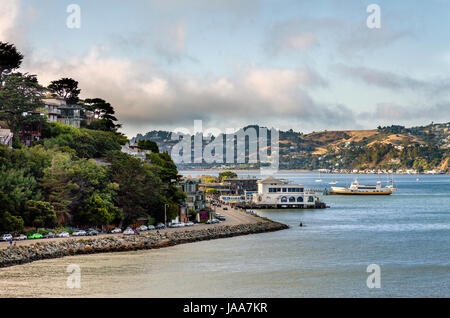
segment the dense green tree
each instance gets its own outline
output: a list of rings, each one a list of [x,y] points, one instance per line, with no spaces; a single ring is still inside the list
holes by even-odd
[[[115,111],[111,104],[102,99],[98,98],[94,98],[92,99],[86,99],[83,105],[85,109],[93,112],[95,120],[85,127],[87,128],[96,130],[111,131],[118,131],[116,130],[122,126],[116,123],[117,119],[115,116]]]
[[[8,202],[9,212],[14,213],[12,214],[18,213],[23,210],[25,203],[29,200],[39,200],[41,196],[36,179],[24,169],[0,169],[0,200],[4,202]],[[4,206],[0,206],[0,210],[2,210]]]
[[[44,170],[44,175],[40,182],[40,186],[42,190],[44,199],[53,206],[59,223],[69,223],[71,219],[70,210],[71,203],[74,199],[78,186],[71,181],[71,176],[70,171],[72,163],[71,154],[56,152],[52,160],[52,165]]]
[[[18,232],[23,230],[24,226],[24,222],[21,216],[12,215],[12,214],[7,211],[3,212],[0,209],[0,232]]]
[[[43,105],[42,100],[42,96],[44,88],[38,83],[36,76],[27,74],[15,73],[6,76],[3,80],[3,86],[0,92],[0,109],[2,112],[3,117],[7,122],[9,127],[14,133],[16,146],[18,143],[19,130],[26,118],[22,113],[33,111],[35,108]]]
[[[80,224],[85,224],[99,226],[106,225],[112,222],[120,216],[120,210],[107,200],[105,200],[98,194],[94,194],[89,198],[85,201],[80,210],[76,215],[76,222]]]
[[[16,168],[21,168],[25,169],[38,180],[43,177],[44,169],[51,166],[54,152],[46,149],[40,145],[32,147],[26,147],[16,150],[11,153],[10,160],[11,164]]]
[[[163,220],[164,210],[164,204],[171,204],[170,200],[164,196],[164,189],[167,190],[170,186],[163,183],[155,167],[129,155],[118,151],[109,153],[108,160],[112,163],[110,170],[112,181],[119,185],[119,190],[116,199],[117,206],[121,208],[126,222],[131,223],[139,217],[149,215],[154,217],[160,221]],[[170,209],[170,216],[177,212]]]
[[[41,201],[30,200],[26,202],[23,217],[26,223],[31,225],[37,228],[42,227],[46,227],[53,228],[56,224],[56,215],[55,211],[53,207],[50,203]]]
[[[145,150],[149,150],[153,153],[159,153],[159,149],[157,144],[154,141],[141,139],[141,140],[138,141],[138,147],[141,149]]]
[[[114,201],[120,186],[116,183],[111,182],[109,171],[109,168],[104,166],[99,165],[93,160],[87,160],[86,159],[74,161],[70,170],[70,181],[77,186],[77,190],[70,206],[76,219],[82,220],[84,218],[78,218],[78,214],[83,212],[84,206],[88,200],[92,200],[93,197],[99,196],[107,208],[108,212],[112,215],[112,220],[120,219],[120,210],[114,207]]]
[[[23,59],[23,55],[17,51],[16,47],[12,44],[4,42],[0,42],[0,90],[3,83],[4,77],[9,74],[14,70],[20,67]]]
[[[177,167],[168,153],[150,153],[149,158],[154,170],[158,175],[164,185],[161,190],[162,195],[164,196],[164,200],[169,204],[174,204],[174,205],[183,203],[187,195],[177,186],[177,182],[179,181],[181,177],[178,173]],[[171,213],[176,214],[176,211],[171,211]],[[177,209],[176,205],[173,209]]]
[[[64,99],[68,104],[75,104],[79,101],[78,97],[81,91],[78,87],[79,82],[71,78],[62,78],[59,80],[52,81],[48,87],[48,89],[55,93],[60,97]]]
[[[46,149],[50,149],[66,147],[73,149],[79,158],[97,158],[104,157],[109,151],[121,149],[121,144],[125,142],[123,135],[114,132],[98,131],[87,129],[79,129],[66,125],[55,123],[50,123],[43,132],[44,139],[42,143]]]
[[[236,178],[237,176],[238,175],[234,172],[230,171],[225,171],[220,173],[219,172],[218,179],[220,183],[226,179],[232,178]]]

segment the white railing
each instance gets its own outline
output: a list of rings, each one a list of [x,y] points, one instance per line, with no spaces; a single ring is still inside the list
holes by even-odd
[[[11,145],[12,143],[13,133],[9,133],[8,135],[2,137],[1,139],[1,143],[5,145]]]

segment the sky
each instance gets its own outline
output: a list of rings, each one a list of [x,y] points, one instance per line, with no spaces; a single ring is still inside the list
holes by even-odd
[[[114,106],[124,133],[129,137],[152,130],[171,130],[182,127],[193,130],[194,120],[203,120],[203,128],[236,128],[252,124],[304,132],[324,130],[369,129],[392,124],[411,126],[450,121],[450,1],[440,0],[421,1],[291,0],[129,0],[0,0],[0,41],[14,43],[25,56],[20,71],[36,74],[42,86],[62,77],[71,77],[79,82],[82,98],[102,97]],[[66,21],[71,14],[67,9],[72,3],[80,7],[80,28],[69,28]],[[369,4],[377,4],[380,10],[379,28],[368,28],[367,21],[374,11],[366,12]]]

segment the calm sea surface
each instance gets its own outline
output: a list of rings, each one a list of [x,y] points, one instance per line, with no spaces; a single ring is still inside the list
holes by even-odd
[[[398,191],[390,196],[325,196],[324,200],[332,208],[321,210],[259,210],[259,214],[289,225],[290,230],[188,244],[157,250],[77,256],[42,261],[0,270],[0,296],[37,296],[56,297],[60,296],[137,297],[429,297],[450,297],[450,176],[405,176],[394,178]],[[311,188],[331,187],[328,182],[336,179],[343,186],[351,182],[355,175],[322,175],[323,182],[314,182],[319,177],[316,173],[286,172],[276,176],[302,183]],[[369,289],[365,283],[369,275],[366,271],[369,264],[378,264],[381,269],[381,289]],[[81,289],[68,289],[66,268],[71,263],[81,267]],[[358,177],[360,183],[374,183],[378,180],[386,182],[386,176],[364,175]],[[198,172],[186,171],[182,174],[196,176]],[[239,173],[244,177],[250,173]],[[298,226],[301,221],[305,227]]]

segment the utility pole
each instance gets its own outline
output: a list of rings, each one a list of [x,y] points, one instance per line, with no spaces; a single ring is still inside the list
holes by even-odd
[[[169,207],[169,204],[164,204],[165,218],[165,227],[167,227],[167,207]]]

